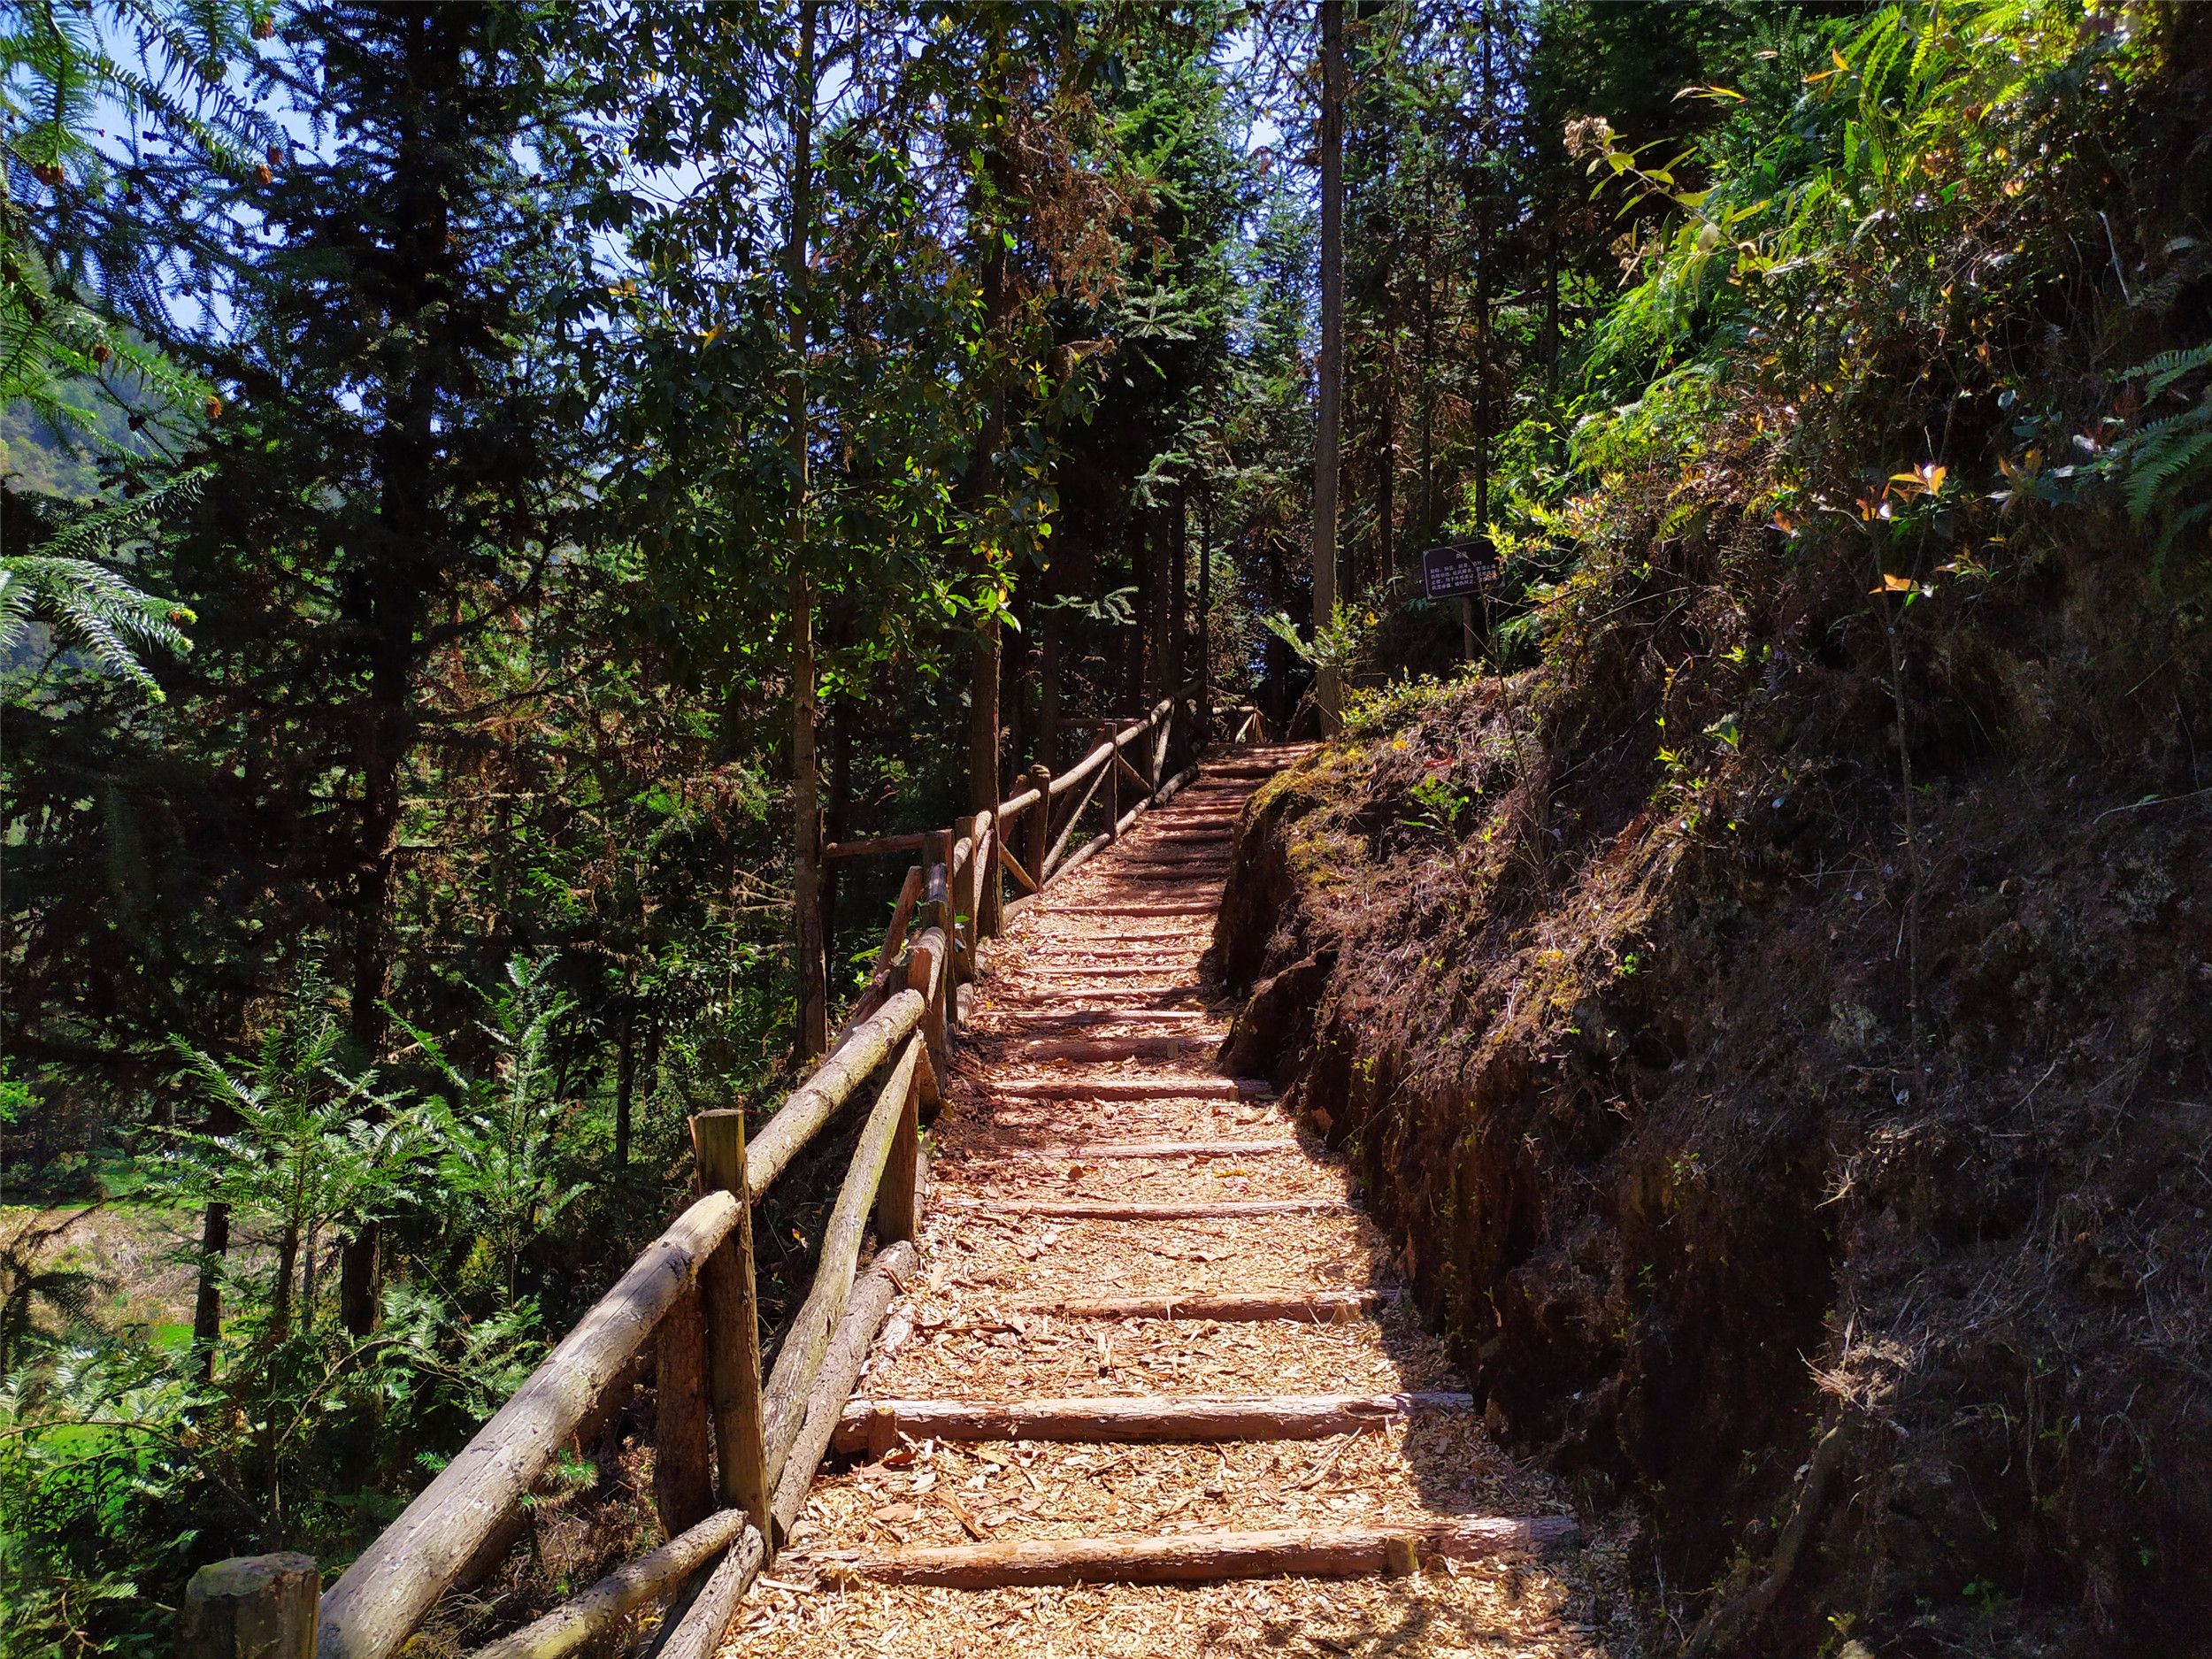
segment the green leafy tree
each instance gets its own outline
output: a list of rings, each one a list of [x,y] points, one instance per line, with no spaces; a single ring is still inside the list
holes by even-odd
[[[0,401],[13,430],[69,455],[88,450],[111,460],[133,455],[150,417],[172,432],[184,431],[220,410],[210,389],[150,341],[147,332],[168,310],[167,281],[211,247],[198,213],[185,209],[164,234],[134,210],[150,187],[183,209],[183,197],[151,182],[149,170],[174,173],[154,151],[240,177],[267,169],[257,152],[274,134],[223,81],[226,71],[267,27],[265,4],[173,0],[107,0],[100,4],[20,6],[0,30]],[[16,656],[37,618],[106,672],[158,701],[163,693],[140,657],[145,648],[181,650],[188,609],[145,593],[130,574],[130,553],[191,480],[166,480],[150,493],[92,507],[8,515],[0,527],[0,656]]]
[[[315,1327],[323,1250],[341,1233],[386,1216],[406,1199],[423,1137],[410,1115],[390,1115],[391,1097],[377,1094],[375,1071],[350,1071],[344,1064],[348,1038],[325,998],[311,980],[294,994],[282,1018],[272,1023],[249,1067],[238,1071],[188,1044],[178,1045],[188,1076],[214,1115],[237,1125],[228,1134],[184,1133],[179,1169],[167,1184],[175,1196],[203,1207],[217,1204],[265,1235],[273,1250],[273,1272],[253,1302],[265,1315],[267,1340],[279,1343],[290,1334],[296,1312],[303,1332]]]

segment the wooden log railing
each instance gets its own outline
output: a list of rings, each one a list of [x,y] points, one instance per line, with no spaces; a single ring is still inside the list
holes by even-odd
[[[918,1114],[939,1101],[963,980],[975,974],[981,945],[1002,923],[1196,774],[1194,762],[1171,779],[1162,775],[1177,754],[1194,755],[1195,682],[1121,727],[1102,726],[1096,745],[1061,775],[1033,766],[1022,791],[951,828],[828,843],[826,858],[920,853],[907,871],[870,979],[826,1056],[749,1141],[739,1110],[702,1112],[691,1121],[698,1194],[451,1461],[316,1601],[317,1564],[299,1554],[236,1558],[204,1568],[187,1592],[182,1650],[187,1659],[242,1659],[263,1653],[301,1659],[391,1659],[443,1596],[487,1573],[525,1531],[526,1501],[557,1456],[596,1433],[627,1397],[649,1355],[657,1394],[655,1494],[667,1540],[537,1620],[479,1650],[478,1659],[561,1659],[655,1602],[674,1601],[656,1650],[662,1659],[704,1659],[719,1647],[744,1594],[777,1550],[837,1432],[862,1365],[897,1287],[911,1272],[923,1194]],[[807,1146],[879,1075],[881,1079],[826,1227],[814,1281],[763,1379],[751,1211]],[[1089,839],[1069,849],[1094,802],[1103,805]],[[872,1217],[879,1247],[872,1267],[860,1271]]]

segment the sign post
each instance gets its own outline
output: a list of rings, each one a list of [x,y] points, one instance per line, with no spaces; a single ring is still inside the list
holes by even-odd
[[[1463,659],[1472,662],[1475,653],[1471,596],[1486,591],[1495,581],[1500,563],[1487,538],[1459,542],[1442,544],[1425,549],[1421,556],[1425,596],[1432,600],[1456,599],[1463,631]]]

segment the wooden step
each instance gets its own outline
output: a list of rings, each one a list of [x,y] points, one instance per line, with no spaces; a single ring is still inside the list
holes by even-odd
[[[1218,1040],[1210,1036],[1190,1035],[1137,1036],[1027,1040],[1015,1043],[1015,1055],[1024,1061],[1109,1064],[1135,1058],[1163,1059],[1206,1052],[1218,1046]]]
[[[1194,927],[1187,918],[1180,926],[1163,926],[1156,924],[1139,928],[1118,924],[1106,938],[1099,939],[1095,926],[1075,935],[1046,933],[1042,941],[1048,945],[1074,945],[1090,954],[1109,956],[1133,953],[1116,947],[1129,946],[1139,947],[1139,953],[1160,954],[1163,946],[1174,945],[1192,953],[1203,951],[1205,929]]]
[[[1411,1572],[1432,1560],[1467,1562],[1530,1556],[1577,1540],[1580,1530],[1571,1517],[1545,1516],[1523,1518],[1458,1517],[1376,1527],[1331,1527],[1177,1533],[1156,1537],[996,1540],[975,1545],[909,1548],[880,1552],[794,1551],[779,1560],[779,1573],[810,1568],[829,1582],[873,1582],[976,1588],[1110,1583],[1161,1584],[1279,1577],[1341,1577]]]
[[[1120,1220],[1220,1220],[1298,1216],[1349,1216],[1358,1212],[1344,1201],[1323,1199],[1225,1200],[1175,1202],[1065,1199],[987,1199],[949,1197],[941,1201],[946,1208],[981,1214],[1064,1219]]]
[[[1275,1091],[1263,1080],[1224,1078],[1217,1074],[1106,1078],[1089,1079],[1047,1078],[993,1080],[987,1087],[992,1094],[1014,1099],[1141,1100],[1170,1099],[1272,1101]]]
[[[1142,879],[1125,884],[1120,894],[1157,895],[1145,902],[1195,903],[1202,900],[1209,911],[1217,908],[1225,888],[1225,866],[1215,866],[1210,871],[1194,873],[1186,869],[1134,864],[1112,867],[1117,874],[1134,874]],[[1110,903],[1120,902],[1117,892],[1101,895]]]
[[[1235,1140],[1096,1141],[1007,1148],[995,1156],[1027,1161],[1062,1163],[1104,1160],[1184,1157],[1202,1158],[1269,1156],[1300,1152],[1300,1143],[1292,1138]]]
[[[1027,1301],[1015,1305],[1016,1313],[1088,1320],[1154,1319],[1225,1322],[1257,1322],[1283,1319],[1316,1324],[1348,1324],[1384,1305],[1403,1300],[1402,1289],[1350,1291],[1198,1291],[1162,1294]]]
[[[1209,860],[1202,866],[1184,863],[1133,860],[1107,866],[1106,872],[1112,880],[1097,896],[1103,907],[1116,907],[1125,902],[1195,902],[1202,898],[1217,902],[1228,868],[1227,864]]]
[[[1146,1009],[1148,1004],[1161,1004],[1148,1010],[1153,1013],[1194,1012],[1227,1023],[1226,1014],[1217,1016],[1202,1007],[1194,1009],[1179,1006],[1200,1000],[1200,991],[1194,984],[1175,986],[1099,986],[1055,990],[1056,997],[1075,1012],[1114,1013],[1113,1008],[1085,1009],[1085,1003],[1124,1004],[1133,1009]]]
[[[897,1438],[948,1441],[1030,1440],[1139,1443],[1310,1440],[1376,1430],[1417,1412],[1472,1410],[1472,1395],[1458,1392],[1430,1391],[1399,1394],[1255,1396],[1083,1396],[1001,1402],[853,1398],[845,1407],[831,1442],[835,1450],[889,1449]]]
[[[1140,1011],[1118,1011],[1102,1010],[1071,1010],[1049,1013],[1028,1014],[1017,1012],[1010,1015],[1018,1032],[1049,1026],[1088,1026],[1120,1023],[1151,1022],[1182,1025],[1219,1020],[1204,1010],[1159,1009]]]
[[[1126,962],[1098,964],[1088,967],[1033,964],[1024,964],[1018,972],[1024,975],[1048,978],[1090,978],[1130,979],[1158,976],[1164,972],[1188,972],[1178,963],[1164,963],[1158,968]],[[1178,987],[1132,987],[1132,991],[1162,991],[1181,988]],[[1195,992],[1195,979],[1186,979],[1181,983]],[[1093,992],[1094,995],[1122,993]]]
[[[1222,905],[1210,898],[1168,898],[1156,903],[1141,901],[1107,901],[1100,905],[1066,905],[1053,912],[1053,916],[1212,916]]]

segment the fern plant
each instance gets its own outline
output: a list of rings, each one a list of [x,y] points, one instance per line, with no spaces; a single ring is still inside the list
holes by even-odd
[[[31,1351],[57,1344],[70,1327],[85,1318],[109,1282],[96,1273],[70,1264],[62,1246],[63,1238],[90,1212],[73,1210],[50,1217],[34,1212],[0,1239],[0,1376],[20,1370]]]
[[[549,964],[516,956],[507,964],[505,987],[486,997],[491,1019],[479,1024],[496,1054],[491,1076],[469,1076],[460,1070],[434,1037],[411,1026],[405,1027],[451,1092],[429,1102],[427,1118],[440,1144],[436,1164],[439,1187],[456,1222],[471,1229],[496,1267],[505,1307],[516,1306],[521,1252],[588,1187],[569,1179],[557,1133],[566,1109],[557,1092],[550,1055],[553,1030],[575,1011],[574,999],[555,993],[547,983]]]
[[[2117,479],[2129,515],[2138,525],[2158,529],[2153,571],[2162,577],[2166,561],[2186,531],[2212,517],[2212,339],[2194,347],[2166,352],[2127,371],[2123,379],[2141,385],[2146,410],[2154,411],[2169,396],[2182,396],[2185,407],[2169,413],[2156,413],[2109,449],[2105,463],[2108,474]],[[2201,374],[2192,396],[2181,390],[2184,382]]]

